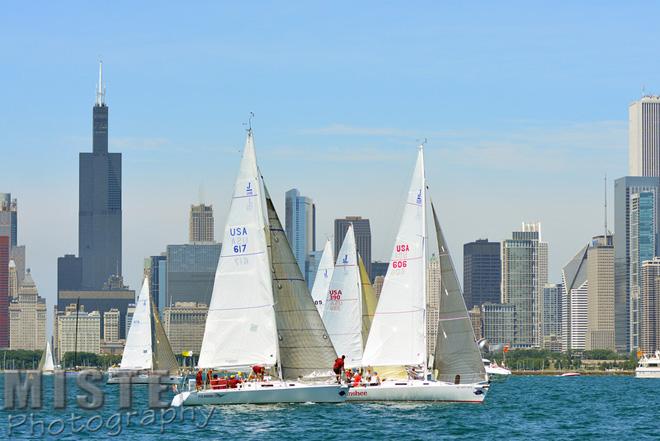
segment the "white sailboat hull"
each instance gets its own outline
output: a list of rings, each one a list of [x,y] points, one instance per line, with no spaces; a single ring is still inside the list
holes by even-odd
[[[408,380],[396,381],[384,381],[381,385],[351,388],[348,393],[347,401],[422,401],[449,402],[482,403],[486,395],[488,388],[488,383],[462,384],[454,384],[436,381]]]
[[[209,390],[182,392],[175,396],[171,405],[175,407],[181,406],[208,405],[292,403],[304,403],[308,402],[323,403],[337,403],[345,401],[348,391],[348,387],[343,385],[331,384],[312,385],[295,382],[275,382],[271,383],[243,383],[240,388],[232,389]]]
[[[183,379],[182,376],[175,375],[159,376],[153,373],[147,372],[139,372],[127,370],[114,369],[108,371],[108,377],[107,384],[117,384],[121,382],[121,379],[130,376],[132,384],[149,384],[159,378],[159,384],[181,384]]]

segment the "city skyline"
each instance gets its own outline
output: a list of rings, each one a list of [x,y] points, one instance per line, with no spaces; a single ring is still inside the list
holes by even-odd
[[[110,151],[123,153],[123,271],[132,290],[140,284],[143,258],[160,253],[166,245],[186,241],[188,208],[202,186],[206,201],[216,209],[216,233],[223,228],[248,111],[255,111],[254,127],[258,154],[279,214],[283,215],[283,191],[296,186],[314,199],[318,207],[317,228],[320,241],[332,235],[332,219],[355,213],[372,221],[373,260],[388,260],[418,139],[426,136],[429,179],[457,266],[461,273],[461,245],[481,237],[502,241],[521,222],[542,221],[549,246],[549,282],[560,282],[560,268],[586,240],[602,230],[601,175],[620,177],[628,174],[627,106],[640,95],[643,84],[652,93],[651,73],[658,61],[648,60],[640,67],[633,61],[644,53],[644,43],[632,48],[628,41],[651,41],[656,31],[634,27],[631,12],[622,8],[616,19],[601,16],[589,26],[591,37],[573,49],[571,37],[584,32],[583,23],[567,20],[561,25],[565,35],[546,35],[553,21],[584,11],[579,5],[561,11],[541,10],[545,22],[518,23],[525,13],[488,6],[473,19],[479,34],[501,31],[485,48],[476,47],[476,39],[445,38],[460,30],[451,22],[464,20],[468,11],[430,9],[429,19],[410,12],[398,15],[404,26],[421,19],[418,32],[408,35],[396,29],[389,38],[381,26],[352,27],[370,14],[388,21],[372,8],[357,8],[353,17],[335,16],[337,25],[353,30],[361,45],[340,38],[336,48],[325,47],[335,30],[321,25],[317,42],[330,60],[322,63],[314,52],[314,42],[302,43],[298,37],[312,32],[306,24],[291,22],[279,8],[267,7],[254,20],[265,24],[270,14],[295,26],[269,43],[275,32],[270,27],[251,37],[223,19],[224,31],[218,31],[215,21],[227,7],[212,10],[199,26],[183,19],[182,29],[199,28],[178,45],[161,33],[162,43],[150,38],[139,13],[122,24],[103,16],[94,24],[125,33],[135,45],[94,35],[85,40],[78,37],[89,29],[91,9],[81,7],[69,32],[48,44],[40,40],[53,28],[45,19],[50,7],[35,19],[44,29],[28,31],[20,6],[8,12],[1,34],[15,45],[5,44],[8,66],[0,77],[14,87],[4,91],[0,120],[8,122],[0,135],[5,159],[13,164],[0,187],[20,200],[19,243],[27,245],[29,266],[50,308],[56,296],[56,258],[77,252],[77,153],[91,149],[89,107],[93,104],[99,54],[104,60],[110,118]],[[510,44],[515,50],[506,52],[512,68],[497,73],[489,51],[497,52]],[[514,22],[535,37],[535,44],[519,42],[515,31],[500,29]],[[276,89],[275,85],[291,72],[281,60],[300,61],[302,71]],[[250,75],[238,81],[253,66],[274,74],[272,80]],[[368,74],[370,65],[392,72],[392,78],[376,78]],[[581,212],[580,224],[566,228],[566,213]],[[56,116],[50,106],[34,107],[37,97],[59,106]],[[387,58],[390,50],[397,55],[414,48],[395,65]],[[267,55],[277,43],[286,48],[280,58]],[[173,21],[174,11],[164,8],[155,17]],[[558,76],[551,66],[558,56],[566,57]],[[39,39],[28,60],[19,51]],[[318,75],[318,65],[334,67],[329,74]],[[351,90],[360,90],[360,105],[355,106]],[[537,44],[545,45],[544,58],[535,54]],[[170,51],[184,60],[172,66]],[[321,91],[315,81],[324,81],[329,90]],[[228,10],[232,15],[243,16],[247,10]],[[232,92],[227,84],[246,84]],[[226,48],[241,39],[238,50]],[[208,37],[219,45],[201,44]],[[180,179],[157,180],[166,174]],[[45,71],[49,81],[38,81]]]

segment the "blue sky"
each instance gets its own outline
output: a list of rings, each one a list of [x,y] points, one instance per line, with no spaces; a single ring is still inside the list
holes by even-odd
[[[216,235],[220,237],[244,137],[243,123],[253,110],[259,162],[281,213],[285,191],[294,186],[317,201],[319,248],[332,231],[332,218],[360,214],[372,220],[374,258],[388,259],[416,152],[416,139],[427,137],[427,168],[431,188],[458,268],[462,266],[462,244],[480,237],[502,240],[523,221],[541,221],[550,250],[550,282],[560,281],[560,268],[592,235],[602,232],[603,175],[622,177],[627,171],[627,106],[643,92],[658,92],[660,28],[653,23],[660,7],[644,2],[470,2],[469,6],[434,2],[266,2],[150,3],[26,2],[5,5],[0,20],[0,189],[20,199],[19,241],[28,246],[28,264],[50,308],[56,296],[56,257],[77,250],[78,151],[91,151],[91,114],[99,57],[104,61],[110,119],[110,150],[123,152],[124,274],[131,287],[138,285],[144,257],[162,252],[166,244],[186,242],[188,206],[201,198],[215,207]]]

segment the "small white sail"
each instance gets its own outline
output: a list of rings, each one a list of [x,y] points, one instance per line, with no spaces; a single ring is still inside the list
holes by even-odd
[[[224,231],[222,252],[218,264],[198,365],[202,368],[239,368],[255,364],[274,365],[277,360],[278,343],[273,300],[271,270],[267,249],[267,213],[265,209],[265,195],[257,165],[252,132],[249,130]]]
[[[425,326],[426,288],[425,278],[426,250],[426,195],[423,152],[421,146],[418,156],[391,259],[384,282],[363,356],[363,365],[372,366],[426,365],[426,335]]]
[[[138,297],[134,313],[128,333],[125,347],[120,365],[120,369],[136,370],[149,370],[153,368],[151,308],[150,294],[149,289],[149,279],[145,277],[141,290]]]
[[[349,225],[343,244],[338,253],[336,265],[329,286],[323,316],[323,320],[327,331],[339,356],[346,355],[345,367],[349,368],[362,366],[363,345],[362,332],[362,305],[361,284],[357,259],[357,253],[353,226]]]
[[[320,260],[311,294],[318,311],[322,317],[328,292],[328,288],[333,275],[334,267],[332,247],[330,240],[328,239],[326,243]]]
[[[46,349],[44,355],[44,361],[42,366],[41,369],[42,372],[53,372],[55,368],[52,351],[50,343],[50,341],[47,341]]]

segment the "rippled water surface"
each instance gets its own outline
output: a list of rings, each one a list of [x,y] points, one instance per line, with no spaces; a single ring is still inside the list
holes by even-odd
[[[70,419],[72,413],[78,418],[76,429],[83,427],[80,433],[72,434],[70,422],[65,422],[63,433],[50,437],[60,439],[105,438],[116,433],[121,437],[143,440],[256,439],[300,440],[401,439],[548,439],[660,439],[660,380],[642,380],[629,377],[569,377],[514,377],[505,382],[493,384],[484,405],[395,403],[323,405],[319,404],[295,405],[233,406],[195,409],[195,422],[191,421],[191,410],[187,411],[183,422],[178,419],[161,425],[163,416],[167,421],[174,416],[173,410],[163,415],[157,410],[151,419],[144,411],[147,407],[146,386],[136,387],[134,391],[134,414],[127,428],[125,410],[119,415],[116,386],[102,386],[107,393],[106,403],[100,412],[81,412],[72,404],[65,411],[54,411],[50,402],[52,394],[46,378],[45,409],[33,413],[33,421],[51,424],[51,434],[59,431],[60,423],[53,421]],[[30,412],[2,410],[0,417],[0,439],[8,439],[9,417],[17,418]],[[15,429],[10,438],[30,438],[30,419]],[[73,394],[79,393],[73,380],[68,387],[73,404]],[[206,427],[198,428],[209,413],[213,411]],[[103,424],[96,432],[90,432],[87,421],[94,430],[98,424]],[[34,435],[41,435],[37,424]],[[140,427],[139,418],[147,418]],[[98,414],[93,421],[88,420]]]

